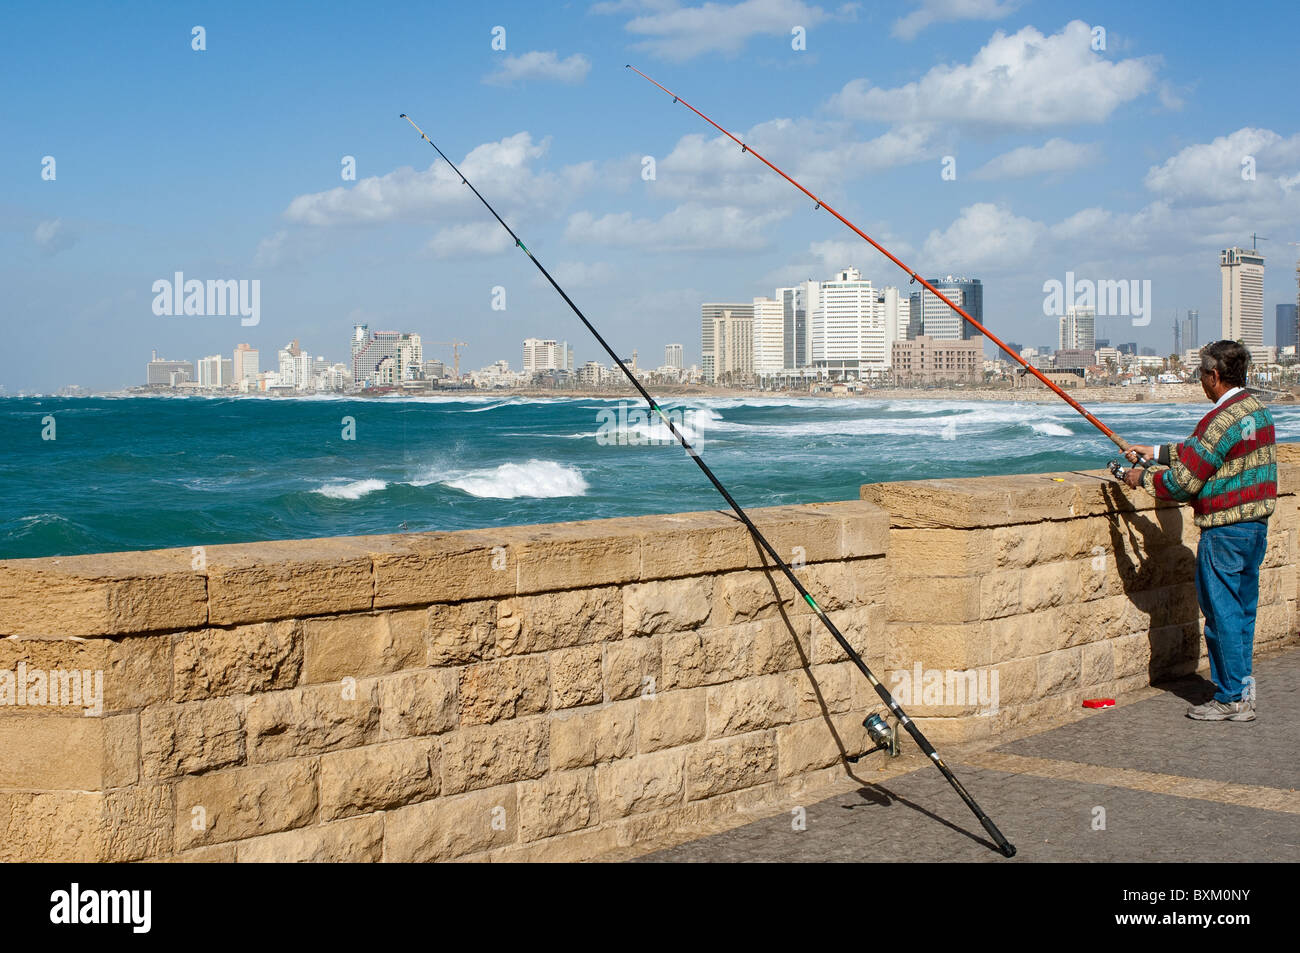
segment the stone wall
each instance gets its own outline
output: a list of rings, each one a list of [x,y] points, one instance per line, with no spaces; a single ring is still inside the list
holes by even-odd
[[[0,853],[3,860],[399,860],[591,858],[700,830],[745,810],[785,811],[800,797],[848,779],[842,757],[867,747],[860,721],[880,705],[865,681],[732,515],[710,512],[463,532],[266,543],[0,562]],[[919,685],[908,709],[936,742],[989,737],[1025,721],[1070,717],[1089,694],[1112,695],[1198,666],[1197,611],[1190,584],[1196,532],[1187,512],[1127,492],[1097,476],[1056,475],[868,485],[858,501],[754,510],[753,517],[873,669],[891,686],[918,670],[998,677],[995,699],[928,698]],[[1295,643],[1297,499],[1287,490],[1274,523],[1261,586],[1260,649]],[[102,676],[102,699],[88,718],[86,698],[66,698],[70,673]]]

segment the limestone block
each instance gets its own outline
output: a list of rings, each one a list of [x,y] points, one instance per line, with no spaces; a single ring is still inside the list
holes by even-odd
[[[242,699],[219,698],[214,700],[150,706],[140,714],[140,753],[143,778],[152,780],[169,779],[246,762]]]
[[[775,780],[777,751],[775,733],[770,731],[759,732],[700,743],[690,747],[686,762],[687,800],[693,801]]]
[[[234,860],[241,863],[342,863],[377,862],[383,859],[383,841],[384,819],[379,815],[349,819],[243,840],[234,845]]]
[[[32,712],[7,708],[0,718],[0,789],[39,791],[64,790],[99,791],[136,783],[140,775],[138,715],[132,713],[90,718],[79,714],[57,715]]]
[[[171,647],[167,636],[147,635],[115,639],[47,638],[13,636],[0,639],[0,671],[13,672],[15,697],[21,665],[31,685],[32,673],[38,670],[44,674],[46,690],[45,705],[40,708],[43,713],[81,715],[91,708],[108,714],[137,709],[168,698],[171,684]],[[55,706],[51,679],[58,690],[58,700],[70,703]],[[74,680],[70,674],[74,672],[81,674]]]
[[[204,625],[208,620],[207,589],[203,573],[193,568],[191,550],[165,550],[27,559],[0,560],[0,635],[70,636],[91,637],[188,628]]]
[[[249,697],[245,714],[249,763],[261,764],[348,747],[356,747],[377,740],[379,725],[378,685],[374,678],[351,683],[325,684],[279,692],[261,693]]]
[[[458,691],[459,676],[455,670],[418,670],[401,672],[379,678],[380,724],[380,735],[385,740],[442,733],[455,728],[459,722]]]
[[[586,708],[567,713],[558,713],[550,721],[550,766],[553,771],[586,767],[600,762],[627,757],[633,753],[636,734],[636,722],[642,701],[630,700],[606,705],[599,708]]]
[[[442,737],[442,789],[445,794],[456,794],[539,777],[546,773],[549,765],[549,729],[546,720],[537,718],[512,720],[496,724],[467,726]]]
[[[585,770],[557,772],[537,780],[521,782],[518,787],[520,840],[533,841],[585,828],[599,822],[598,799],[596,789],[596,771],[589,768]]]
[[[339,538],[335,539],[276,541],[206,547],[208,586],[208,621],[219,625],[269,621],[277,619],[370,610],[373,598],[372,556],[364,538]]]
[[[604,699],[604,689],[602,681],[603,654],[601,645],[596,644],[557,650],[548,654],[552,695],[551,705],[554,710],[601,703]]]
[[[308,620],[303,623],[304,656],[304,681],[311,683],[338,681],[346,677],[356,678],[387,673],[424,664],[429,620],[426,610],[406,610],[377,613],[364,613]]]
[[[706,698],[710,689],[700,688],[679,691],[661,692],[638,701],[636,724],[637,730],[637,751],[644,753],[674,747],[703,739],[706,729]]]
[[[709,737],[713,738],[744,733],[790,723],[796,719],[799,697],[799,690],[794,678],[797,673],[780,673],[773,675],[749,678],[709,688],[707,698]]]
[[[480,851],[506,846],[517,841],[519,829],[516,787],[511,784],[454,797],[443,797],[400,808],[384,815],[384,858],[387,862],[418,863],[450,860]]]
[[[240,625],[229,629],[209,628],[181,633],[173,641],[173,697],[178,703],[221,696],[292,688],[298,684],[303,662],[302,627],[296,620]]]
[[[610,700],[616,700],[637,697],[644,693],[657,691],[662,677],[661,636],[642,638],[629,638],[603,645],[603,683],[606,694]]]
[[[412,802],[425,800],[438,794],[441,782],[438,741],[429,739],[410,739],[343,750],[323,755],[320,761],[319,785],[321,818],[326,821],[348,816],[392,809]]]
[[[479,725],[538,713],[548,709],[551,691],[547,656],[531,655],[469,665],[459,671],[460,720],[462,725]]]
[[[198,846],[248,838],[307,825],[316,819],[318,799],[316,762],[308,758],[278,763],[222,770],[181,778],[175,787],[175,849],[179,851]]]
[[[685,773],[685,752],[681,749],[674,749],[599,765],[596,770],[600,815],[603,820],[625,817],[631,814],[662,809],[682,803]]]
[[[623,632],[625,636],[649,635],[664,632],[692,631],[708,622],[711,609],[711,598],[714,582],[709,576],[684,579],[646,582],[627,586],[623,592]]]

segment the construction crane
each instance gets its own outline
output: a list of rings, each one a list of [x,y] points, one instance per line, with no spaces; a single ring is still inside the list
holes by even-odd
[[[458,382],[460,378],[459,371],[459,347],[468,346],[467,342],[459,341],[448,342],[440,341],[431,341],[427,343],[440,346],[449,346],[453,348],[454,362],[454,377]]]

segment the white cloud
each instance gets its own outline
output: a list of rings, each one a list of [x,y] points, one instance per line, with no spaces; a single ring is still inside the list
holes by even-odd
[[[740,138],[816,193],[891,167],[922,161],[943,154],[932,127],[918,124],[895,128],[869,141],[854,141],[849,123],[807,120],[777,119],[758,124]],[[657,163],[656,178],[649,188],[656,195],[681,201],[692,200],[728,205],[759,206],[798,197],[790,185],[727,137],[690,134],[680,138],[670,154]]]
[[[1146,186],[1161,196],[1175,202],[1260,202],[1266,205],[1278,199],[1288,191],[1283,181],[1287,175],[1300,171],[1300,133],[1288,139],[1271,130],[1246,127],[1210,142],[1186,147],[1162,164],[1151,168],[1144,179]],[[1244,176],[1251,165],[1248,159],[1253,160],[1253,179]]]
[[[1000,19],[1014,12],[1020,5],[1020,0],[931,0],[916,0],[919,7],[893,23],[892,35],[908,40],[914,39],[922,30],[935,23],[965,20],[991,20]]]
[[[507,55],[494,72],[484,77],[483,82],[492,85],[509,86],[521,81],[552,81],[573,85],[582,84],[591,68],[591,62],[586,56],[576,53],[560,61],[555,51],[531,51],[518,56]]]
[[[477,257],[498,254],[513,247],[508,233],[495,220],[460,224],[441,229],[425,246],[425,251],[440,259]]]
[[[989,203],[977,203],[963,209],[956,220],[943,231],[932,230],[922,247],[926,271],[942,272],[963,271],[1003,272],[1014,269],[1030,260],[1039,242],[1048,230],[1042,223],[1018,216],[1005,207]]]
[[[711,52],[733,55],[740,53],[750,39],[756,36],[779,36],[789,39],[794,26],[803,26],[807,31],[829,19],[829,14],[820,7],[806,4],[798,0],[745,0],[736,4],[708,2],[698,6],[682,6],[676,3],[596,4],[591,12],[610,13],[630,9],[645,10],[625,25],[627,32],[646,38],[633,47],[668,60],[682,61]]]
[[[763,232],[766,227],[786,217],[787,211],[750,212],[733,206],[711,207],[692,202],[681,205],[658,219],[638,219],[628,212],[608,214],[597,218],[587,212],[578,212],[570,217],[564,236],[570,241],[608,246],[639,247],[657,251],[690,252],[757,250],[767,247],[768,241]]]
[[[440,221],[479,208],[477,198],[440,158],[422,172],[405,166],[383,176],[363,178],[350,188],[341,187],[294,197],[283,215],[291,223],[322,227],[384,223],[398,221]],[[540,171],[534,167],[548,150],[549,138],[534,142],[529,132],[521,132],[496,142],[482,143],[457,164],[467,178],[506,216],[514,218],[556,214],[593,178],[594,162],[568,166],[556,172]]]
[[[52,256],[70,248],[77,242],[78,236],[67,228],[59,217],[52,220],[45,220],[38,223],[33,236],[35,242],[45,256]]]
[[[1096,160],[1101,153],[1095,144],[1078,144],[1059,138],[1052,138],[1041,146],[1022,146],[994,158],[971,174],[971,179],[984,180],[1019,179],[1037,175],[1068,172],[1082,167]]]
[[[968,64],[935,66],[918,81],[893,89],[873,87],[867,79],[852,80],[829,103],[847,118],[904,122],[947,122],[979,127],[1034,127],[1104,121],[1120,106],[1148,92],[1155,79],[1155,61],[1148,59],[1108,60],[1091,50],[1091,28],[1081,21],[1072,21],[1060,33],[1048,36],[1029,26],[1009,36],[999,30]]]

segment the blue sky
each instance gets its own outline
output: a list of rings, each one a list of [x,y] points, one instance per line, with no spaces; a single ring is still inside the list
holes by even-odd
[[[98,389],[141,383],[150,350],[189,360],[249,341],[268,357],[294,337],[311,352],[342,361],[354,321],[467,343],[461,367],[508,359],[517,369],[524,336],[568,338],[579,361],[603,356],[565,306],[398,114],[406,111],[458,162],[614,345],[653,366],[671,340],[699,360],[699,303],[750,297],[852,264],[880,286],[907,282],[895,266],[668,97],[622,67],[632,62],[768,155],[922,273],[980,276],[989,328],[1022,344],[1056,344],[1055,320],[1042,314],[1043,282],[1066,277],[1152,280],[1154,320],[1144,328],[1123,317],[1099,320],[1098,335],[1170,350],[1172,313],[1198,307],[1204,341],[1218,335],[1218,249],[1266,236],[1265,342],[1272,342],[1274,304],[1294,301],[1300,221],[1300,145],[1294,57],[1300,10],[1294,2],[1260,2],[1241,8],[1175,3],[930,0],[851,4],[750,0],[740,3],[455,4],[67,4],[7,9],[0,47],[7,82],[0,112],[0,245],[8,350],[0,380],[10,393],[76,384]],[[241,328],[238,317],[154,315],[152,283],[179,270],[188,278],[261,280],[261,323]],[[491,310],[492,287],[506,288],[506,311]],[[346,155],[356,157],[356,181],[340,177]],[[192,50],[193,26],[205,28],[206,50]],[[655,179],[642,179],[643,156],[655,157]],[[495,26],[505,27],[505,50],[491,49]],[[55,157],[55,179],[42,179],[43,157]],[[804,27],[806,50],[791,48],[795,26]],[[1105,50],[1091,49],[1096,26],[1105,29]],[[1255,179],[1241,177],[1244,156],[1254,158]],[[955,160],[956,179],[941,177],[946,155]]]

